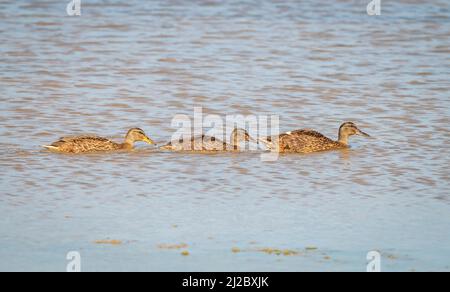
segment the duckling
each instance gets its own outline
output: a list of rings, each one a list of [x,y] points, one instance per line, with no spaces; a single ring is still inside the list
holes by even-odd
[[[346,122],[341,125],[339,129],[338,140],[335,141],[326,137],[320,133],[309,129],[303,129],[285,133],[274,137],[261,138],[260,141],[266,145],[271,150],[283,153],[309,153],[321,151],[343,149],[349,148],[349,137],[353,135],[360,135],[366,137],[370,137],[368,134],[358,129],[358,128],[353,122]]]
[[[256,140],[251,137],[246,130],[237,128],[232,131],[231,137],[231,144],[225,142],[217,138],[204,135],[196,137],[192,137],[189,141],[182,139],[175,141],[170,142],[164,146],[160,147],[161,150],[180,151],[210,152],[241,151],[241,149],[238,144],[243,141],[247,142],[252,141],[256,142]]]
[[[117,143],[105,138],[94,136],[86,136],[64,137],[48,146],[49,145],[44,145],[43,147],[52,151],[66,153],[75,153],[98,152],[125,150],[132,150],[134,147],[134,143],[140,141],[145,142],[151,145],[156,143],[146,135],[142,129],[136,128],[128,130],[124,143]]]

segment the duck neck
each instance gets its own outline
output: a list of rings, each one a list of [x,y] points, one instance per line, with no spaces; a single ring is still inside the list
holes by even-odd
[[[339,135],[338,142],[347,146],[348,146],[349,135],[343,133],[342,134],[340,130]]]
[[[233,136],[232,135],[231,144],[234,150],[238,150],[239,148],[239,141],[238,136],[239,135],[235,134]]]
[[[125,142],[121,145],[123,145],[123,148],[128,149],[133,149],[134,147],[134,140],[132,138],[128,137],[126,137]]]

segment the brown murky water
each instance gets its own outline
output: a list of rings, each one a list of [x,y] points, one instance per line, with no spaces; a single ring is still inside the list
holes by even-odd
[[[382,16],[371,17],[366,14],[366,1],[259,1],[82,1],[82,17],[67,17],[65,1],[0,1],[0,9],[0,147],[0,239],[0,270],[65,270],[67,251],[81,251],[83,270],[365,270],[367,251],[381,250],[384,270],[450,270],[449,216],[450,60],[450,13],[448,1],[382,1]],[[312,127],[333,138],[340,123],[351,119],[375,139],[353,138],[351,150],[307,155],[285,155],[275,162],[261,162],[259,153],[195,155],[150,152],[143,144],[133,153],[74,156],[42,152],[40,146],[68,134],[96,133],[120,139],[129,127],[140,126],[156,141],[168,141],[175,130],[170,123],[175,114],[193,114],[194,107],[203,107],[205,113],[228,114],[279,114],[283,131]],[[183,246],[183,250],[157,248],[163,246]],[[118,242],[122,244],[102,245],[94,242]],[[280,255],[259,251],[280,250]],[[292,251],[291,256],[282,256],[283,250]]]

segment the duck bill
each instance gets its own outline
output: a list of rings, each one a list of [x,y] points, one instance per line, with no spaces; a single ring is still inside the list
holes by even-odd
[[[153,140],[147,137],[145,137],[143,141],[151,145],[154,145],[155,143]]]
[[[368,138],[372,137],[370,135],[358,129],[358,130],[357,134],[361,136],[363,136]]]
[[[249,137],[248,140],[249,142],[253,142],[254,143],[259,144],[259,141],[256,139],[252,137]]]
[[[259,144],[263,144],[265,145],[269,144],[268,141],[263,138],[259,138],[255,141]]]

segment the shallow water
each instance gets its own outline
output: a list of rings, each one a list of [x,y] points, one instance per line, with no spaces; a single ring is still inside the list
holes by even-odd
[[[0,270],[65,270],[67,251],[80,251],[83,270],[152,270],[175,271],[210,270],[267,271],[341,270],[366,271],[366,253],[374,249],[382,252],[382,269],[388,271],[450,270],[449,122],[450,24],[448,0],[382,2],[382,16],[370,17],[365,12],[367,1],[336,1],[317,6],[317,1],[148,1],[82,1],[82,17],[67,17],[63,1],[5,1],[0,2],[0,147],[0,246]],[[192,154],[158,153],[141,144],[136,152],[99,155],[59,155],[42,151],[40,147],[64,135],[95,133],[118,139],[131,127],[139,126],[158,142],[168,141],[175,130],[170,123],[175,114],[193,115],[194,107],[203,107],[204,113],[229,114],[279,114],[282,131],[311,127],[335,139],[340,122],[352,120],[375,139],[351,138],[352,150],[305,155],[282,155],[276,162],[262,162],[258,153],[204,155]],[[261,252],[265,248],[299,251],[298,255],[284,256]],[[120,244],[97,244],[97,240],[119,240]],[[161,248],[161,246],[187,244],[179,248]]]

